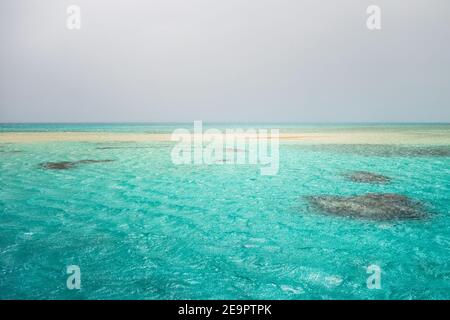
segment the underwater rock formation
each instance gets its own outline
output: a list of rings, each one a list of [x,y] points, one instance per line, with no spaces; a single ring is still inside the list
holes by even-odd
[[[67,161],[63,161],[61,162],[48,162],[40,164],[41,167],[45,169],[61,169],[59,170],[65,169],[69,169],[74,167],[76,163]]]
[[[346,174],[345,177],[350,180],[354,182],[367,183],[378,184],[382,184],[389,183],[391,179],[389,177],[379,174],[373,173],[366,171],[353,171],[353,172]]]
[[[321,212],[332,215],[383,221],[393,220],[422,219],[428,217],[421,203],[402,195],[386,193],[369,193],[364,195],[352,196],[332,196],[328,195],[310,196],[307,198],[312,207]]]
[[[94,160],[89,159],[85,160],[71,161],[51,162],[40,163],[41,168],[45,169],[58,170],[64,170],[71,169],[79,165],[79,164],[98,163],[111,162],[115,160]]]

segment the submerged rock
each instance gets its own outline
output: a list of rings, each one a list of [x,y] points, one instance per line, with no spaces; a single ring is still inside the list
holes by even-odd
[[[41,167],[45,169],[59,169],[57,170],[69,169],[75,166],[75,162],[63,161],[61,162],[48,162],[40,164]]]
[[[41,168],[45,169],[58,170],[64,170],[71,169],[75,167],[80,164],[97,163],[111,162],[115,160],[95,160],[88,159],[84,160],[72,161],[50,162],[40,163]]]
[[[317,210],[324,213],[340,216],[374,220],[393,220],[422,219],[428,217],[421,203],[402,195],[386,193],[369,193],[363,195],[344,197],[346,196],[334,196],[324,195],[307,197],[310,204]]]
[[[353,172],[346,174],[345,177],[350,180],[354,182],[367,183],[378,184],[382,184],[389,183],[391,179],[389,177],[379,174],[373,173],[366,171],[353,171]]]

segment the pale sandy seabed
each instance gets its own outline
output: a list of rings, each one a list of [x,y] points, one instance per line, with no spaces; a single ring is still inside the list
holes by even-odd
[[[283,141],[288,141],[305,143],[359,144],[419,144],[450,145],[450,130],[416,131],[376,130],[353,130],[350,132],[341,131],[311,132],[300,132],[280,133],[279,139]],[[165,141],[171,141],[171,134],[157,133],[138,133],[90,132],[4,132],[0,134],[0,143],[22,143],[45,142],[140,142]]]

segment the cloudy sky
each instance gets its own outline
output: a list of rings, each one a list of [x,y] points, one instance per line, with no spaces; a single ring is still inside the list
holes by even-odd
[[[149,0],[0,0],[0,122],[165,122],[202,120],[207,121],[301,122],[430,121],[450,122],[450,1],[443,0]],[[381,7],[382,30],[372,32],[366,28],[366,9],[371,3]],[[70,30],[66,28],[67,6],[75,4],[81,8],[81,30]]]

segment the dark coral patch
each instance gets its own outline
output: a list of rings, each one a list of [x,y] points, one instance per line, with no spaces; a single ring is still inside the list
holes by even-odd
[[[63,161],[61,162],[48,162],[40,164],[41,167],[45,169],[61,170],[70,169],[74,167],[76,163],[67,161]]]
[[[328,214],[339,216],[383,221],[396,220],[422,219],[428,216],[424,209],[422,204],[405,196],[396,194],[384,193],[369,193],[364,195],[352,196],[332,196],[328,195],[310,196],[307,198],[312,207],[317,211]]]
[[[65,170],[74,168],[80,164],[98,163],[111,162],[115,160],[95,160],[88,159],[84,160],[72,161],[50,162],[40,163],[41,168],[45,169],[56,170]]]
[[[388,177],[383,175],[370,172],[366,171],[354,171],[344,175],[346,178],[354,182],[363,183],[380,184],[384,184],[389,183],[391,179]]]

